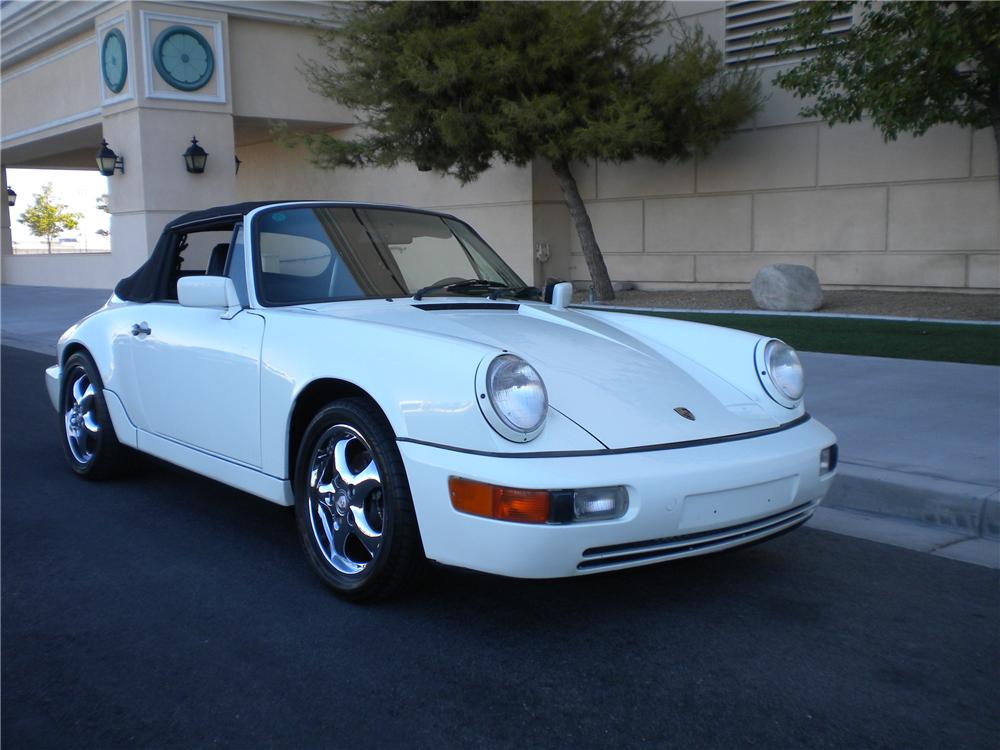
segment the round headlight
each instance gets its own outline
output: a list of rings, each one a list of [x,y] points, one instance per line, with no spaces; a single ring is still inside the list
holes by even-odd
[[[542,426],[547,413],[548,406],[546,389],[540,376],[531,365],[515,355],[503,354],[493,360],[486,371],[485,388],[490,404],[503,425],[514,432],[517,436],[503,435],[518,440],[525,440],[535,436]]]
[[[783,396],[791,401],[797,401],[802,398],[805,385],[803,368],[795,350],[779,340],[770,340],[764,350],[764,362],[768,376],[775,387]]]

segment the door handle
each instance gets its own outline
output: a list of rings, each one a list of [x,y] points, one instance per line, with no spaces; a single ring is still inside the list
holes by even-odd
[[[132,336],[137,336],[141,334],[149,335],[152,332],[147,323],[144,321],[140,323],[133,324],[131,331]]]

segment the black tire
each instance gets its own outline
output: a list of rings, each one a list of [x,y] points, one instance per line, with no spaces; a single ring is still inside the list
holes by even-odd
[[[77,475],[90,480],[102,480],[124,475],[131,466],[131,452],[118,441],[103,394],[103,385],[98,368],[86,351],[78,351],[71,355],[63,365],[60,387],[60,408],[57,417],[63,452],[71,468]],[[81,383],[85,386],[80,391],[91,391],[79,402],[74,393],[74,387]],[[79,438],[73,438],[72,421],[78,426]],[[96,432],[91,429],[95,424],[97,428]],[[82,404],[83,408],[73,408]]]
[[[297,525],[308,562],[321,579],[343,598],[355,601],[371,601],[387,598],[407,586],[425,564],[424,555],[406,474],[391,427],[380,410],[364,398],[347,398],[332,402],[313,417],[300,443],[294,478]],[[373,462],[377,474],[369,472]],[[335,454],[341,445],[341,458]]]

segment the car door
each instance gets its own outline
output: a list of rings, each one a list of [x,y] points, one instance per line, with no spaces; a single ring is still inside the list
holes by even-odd
[[[260,426],[260,356],[265,320],[254,312],[243,310],[227,320],[222,309],[185,307],[174,301],[164,300],[135,307],[136,316],[132,330],[132,361],[142,428],[156,435],[254,467],[261,467]]]

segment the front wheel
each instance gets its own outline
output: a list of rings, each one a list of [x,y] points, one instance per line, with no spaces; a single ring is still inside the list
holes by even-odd
[[[117,440],[103,394],[103,387],[97,367],[90,356],[81,350],[68,357],[63,367],[59,420],[61,431],[63,452],[72,470],[80,476],[89,479],[106,479],[125,473],[128,461],[126,448]]]
[[[354,600],[387,598],[409,582],[424,560],[406,474],[390,427],[381,413],[367,400],[351,398],[335,401],[319,412],[308,426],[300,444],[295,476],[297,525],[308,560],[320,577],[340,595]]]

